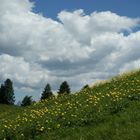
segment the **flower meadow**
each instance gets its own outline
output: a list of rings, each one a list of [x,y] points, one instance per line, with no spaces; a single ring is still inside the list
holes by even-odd
[[[0,140],[27,140],[40,139],[39,136],[45,134],[46,140],[51,133],[62,129],[82,127],[90,125],[95,126],[107,120],[109,116],[116,115],[120,113],[125,111],[131,104],[131,102],[136,102],[140,100],[140,70],[124,74],[102,82],[95,84],[91,87],[88,87],[76,93],[69,95],[54,96],[48,100],[43,100],[35,103],[28,107],[12,107],[0,105],[0,110],[1,108],[0,115]]]

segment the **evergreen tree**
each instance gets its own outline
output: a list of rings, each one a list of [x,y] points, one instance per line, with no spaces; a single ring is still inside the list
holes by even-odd
[[[14,93],[13,84],[11,80],[9,79],[7,79],[4,83],[4,85],[1,85],[0,92],[0,103],[6,104],[10,104],[13,105],[15,101]]]
[[[52,93],[50,84],[47,84],[45,87],[43,92],[41,96],[41,100],[46,99],[47,99],[53,96],[53,93]]]
[[[64,94],[70,94],[70,88],[67,82],[68,81],[66,81],[62,82],[62,84],[60,86],[58,93],[59,95]]]
[[[0,103],[3,104],[5,103],[5,88],[3,84],[2,84],[0,88]]]
[[[5,90],[5,103],[8,104],[12,104],[10,105],[14,104],[15,100],[14,92],[13,85],[12,81],[9,79],[7,79],[4,84]]]
[[[21,106],[28,106],[32,104],[33,100],[32,101],[32,96],[25,96],[22,101]]]

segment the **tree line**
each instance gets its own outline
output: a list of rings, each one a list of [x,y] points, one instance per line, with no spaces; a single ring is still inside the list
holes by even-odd
[[[7,80],[3,83],[5,84],[1,84],[0,91],[0,104],[5,104],[14,105],[15,99],[14,93],[13,82],[9,79],[5,79]],[[60,88],[59,87],[57,94],[58,92],[58,96],[61,95],[69,95],[71,92],[70,87],[67,81],[65,81],[61,83]],[[51,85],[48,83],[47,83],[42,93],[41,92],[41,96],[40,100],[48,99],[54,96],[53,91],[52,93]],[[25,96],[22,101],[20,105],[23,106],[27,106],[32,104],[33,100],[32,101],[32,96]]]

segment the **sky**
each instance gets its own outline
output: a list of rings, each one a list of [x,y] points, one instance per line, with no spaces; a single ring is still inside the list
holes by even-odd
[[[8,77],[13,81],[16,99],[16,102],[23,99],[23,97],[27,95],[32,96],[34,100],[39,99],[42,91],[47,83],[50,83],[54,92],[57,92],[61,83],[66,80],[70,85],[72,91],[80,90],[86,84],[92,85],[98,81],[107,79],[127,71],[136,69],[140,67],[140,7],[139,9],[140,1],[138,0],[105,0],[107,1],[99,0],[58,0],[60,1],[48,0],[0,0],[0,81],[1,85]]]
[[[84,9],[84,12],[87,14],[89,14],[93,12],[94,11],[110,11],[118,14],[122,16],[137,17],[139,17],[140,9],[140,1],[138,0],[104,0],[106,1],[100,0],[61,0],[57,1],[51,0],[32,0],[32,2],[35,2],[34,12],[41,13],[45,16],[48,17],[52,18],[56,20],[57,18],[57,14],[63,10],[72,11],[76,10],[77,9]]]

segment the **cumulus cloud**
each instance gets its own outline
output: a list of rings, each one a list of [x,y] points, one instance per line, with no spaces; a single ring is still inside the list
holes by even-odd
[[[10,78],[14,81],[15,85],[16,91],[27,92],[31,93],[38,91],[48,82],[57,90],[58,86],[63,80],[67,80],[71,85],[73,90],[77,90],[86,83],[92,83],[97,80],[105,79],[111,76],[127,70],[140,67],[140,54],[139,56],[140,48],[139,46],[140,42],[140,31],[133,32],[134,30],[140,23],[140,18],[131,18],[118,15],[109,11],[98,12],[94,12],[87,16],[82,9],[70,12],[68,11],[61,11],[58,15],[58,21],[43,16],[35,13],[32,10],[35,5],[28,0],[3,0],[0,5],[0,77],[0,81]]]
[[[18,81],[18,83],[24,85],[34,87],[36,87],[38,83],[42,83],[40,82],[44,80],[44,78],[48,79],[49,75],[49,72],[47,70],[43,70],[39,68],[37,64],[32,64],[28,62],[25,61],[24,58],[20,57],[16,57],[5,54],[1,55],[0,56],[0,66],[1,70],[0,71],[0,75],[2,79],[10,78],[14,80]]]
[[[112,33],[118,33],[124,31],[132,31],[132,28],[136,26],[139,20],[140,19],[133,19],[126,17],[119,16],[116,14],[109,11],[103,12],[94,12],[90,15],[85,15],[83,10],[82,9],[72,12],[63,11],[58,14],[58,17],[60,20],[64,25],[64,26],[69,32],[70,33],[79,40],[82,41],[84,40],[85,42],[88,41],[90,42],[91,38],[98,35],[103,34],[107,32]]]

